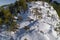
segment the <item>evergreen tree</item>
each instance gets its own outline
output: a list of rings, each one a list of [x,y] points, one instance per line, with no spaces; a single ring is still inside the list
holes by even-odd
[[[22,7],[24,11],[26,11],[28,7],[27,6],[26,0],[19,0],[19,3],[21,7]]]
[[[2,18],[0,18],[0,26],[2,23]]]

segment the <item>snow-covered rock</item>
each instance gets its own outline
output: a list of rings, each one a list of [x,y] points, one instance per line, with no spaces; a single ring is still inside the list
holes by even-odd
[[[24,32],[21,37],[20,35],[17,39],[20,40],[26,40],[24,39],[29,40],[57,40],[58,36],[57,38],[57,32],[53,29],[55,28],[57,23],[59,22],[59,18],[57,14],[56,10],[54,10],[54,8],[47,3],[46,2],[38,1],[36,2],[34,2],[28,3],[28,7],[29,7],[27,18],[29,17],[29,18],[34,20],[31,22],[29,21],[31,20],[27,20],[26,22],[26,19],[24,23],[24,20],[21,24],[20,22],[20,27],[22,28],[26,26],[28,26],[30,29],[29,30]],[[26,15],[26,14],[25,13],[25,15]]]

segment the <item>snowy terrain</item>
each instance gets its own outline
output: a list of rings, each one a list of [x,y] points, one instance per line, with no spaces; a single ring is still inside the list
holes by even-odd
[[[28,12],[27,10],[24,14],[23,12],[19,13],[18,13],[17,17],[15,17],[17,20],[18,16],[20,16],[24,19],[22,21],[18,21],[16,20],[19,26],[18,30],[14,33],[15,32],[9,32],[3,31],[5,32],[0,33],[0,40],[60,40],[59,36],[57,36],[57,32],[53,29],[58,26],[55,25],[58,23],[59,23],[59,18],[56,11],[52,6],[45,2],[39,1],[35,2],[27,3],[28,5],[28,9],[29,7]],[[24,29],[27,27],[29,29]]]

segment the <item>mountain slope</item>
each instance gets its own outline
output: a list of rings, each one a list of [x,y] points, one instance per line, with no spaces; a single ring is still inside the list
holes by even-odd
[[[47,3],[45,2],[42,2],[42,1],[37,1],[35,2],[34,1],[30,3],[27,3],[28,4],[28,10],[24,13],[24,12],[18,13],[17,18],[18,16],[21,16],[23,20],[20,21],[17,21],[19,26],[18,30],[15,33],[14,32],[11,32],[11,34],[7,33],[9,35],[8,38],[6,36],[7,36],[4,31],[2,34],[5,34],[6,36],[3,36],[2,38],[0,38],[2,40],[2,38],[4,39],[3,37],[6,37],[6,40],[59,40],[58,36],[57,36],[57,32],[53,29],[56,28],[57,26],[56,26],[57,23],[59,23],[59,18],[55,9]],[[2,35],[1,36],[2,36]]]

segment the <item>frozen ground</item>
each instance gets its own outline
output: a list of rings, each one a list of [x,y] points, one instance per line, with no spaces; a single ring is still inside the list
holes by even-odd
[[[17,21],[20,27],[19,28],[15,33],[13,32],[4,32],[0,33],[0,40],[60,40],[60,38],[58,35],[57,37],[57,32],[53,29],[58,26],[55,25],[59,22],[59,18],[56,11],[52,6],[45,2],[39,1],[35,2],[27,3],[28,5],[28,9],[29,7],[28,11],[24,12],[26,13],[21,12],[21,13],[22,14],[18,13],[18,16],[22,16],[23,20],[21,22]],[[28,29],[24,29],[27,27],[28,27]],[[15,18],[17,18],[16,16]]]

